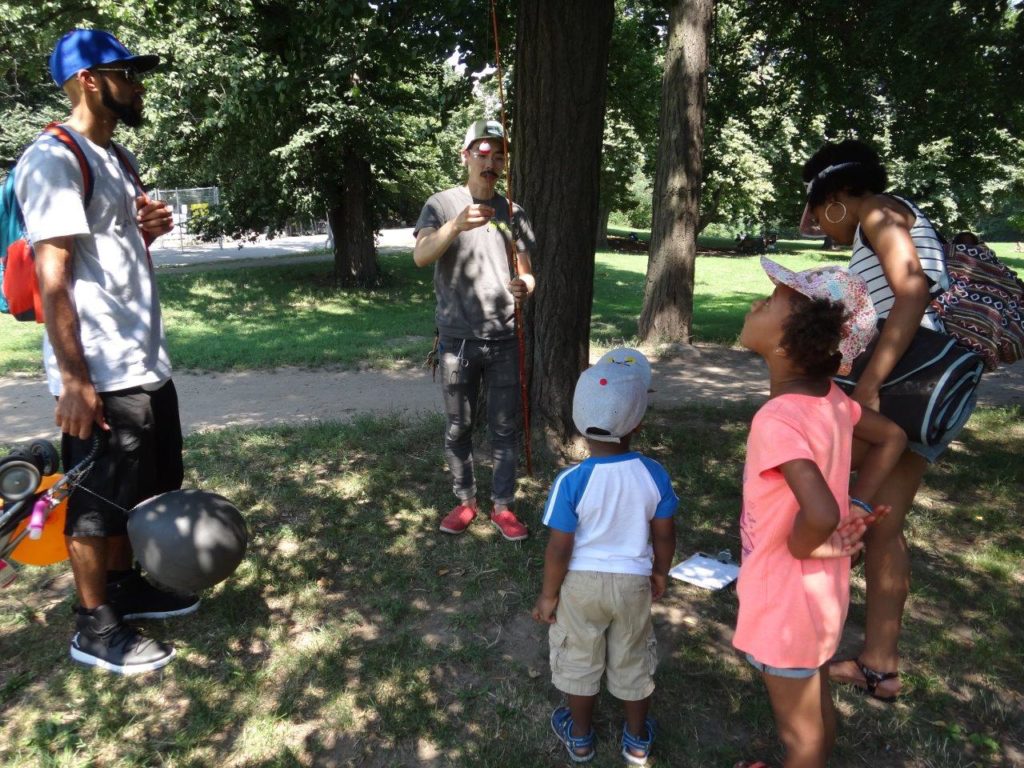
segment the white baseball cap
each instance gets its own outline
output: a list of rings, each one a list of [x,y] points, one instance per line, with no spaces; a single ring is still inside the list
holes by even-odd
[[[580,433],[587,438],[602,442],[621,443],[621,438],[633,432],[640,423],[646,411],[648,402],[647,383],[639,365],[602,361],[582,372],[576,385],[573,401],[573,421]]]
[[[504,134],[501,123],[495,120],[489,120],[481,119],[472,123],[467,130],[462,148],[463,150],[467,150],[475,141],[488,138],[492,139],[503,140]]]
[[[647,387],[650,388],[652,374],[650,364],[647,358],[639,351],[633,348],[625,347],[619,347],[609,351],[602,356],[599,361],[601,363],[615,363],[633,366],[641,373]]]

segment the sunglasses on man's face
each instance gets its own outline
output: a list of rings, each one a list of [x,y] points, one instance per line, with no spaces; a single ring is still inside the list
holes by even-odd
[[[135,69],[130,67],[98,67],[92,70],[98,72],[115,73],[120,74],[128,83],[135,84],[141,84],[143,77],[142,73]]]
[[[493,163],[497,165],[504,164],[506,160],[505,155],[500,153],[493,153],[490,151],[482,152],[478,150],[470,150],[469,155],[476,159],[485,159],[489,157],[492,159]]]

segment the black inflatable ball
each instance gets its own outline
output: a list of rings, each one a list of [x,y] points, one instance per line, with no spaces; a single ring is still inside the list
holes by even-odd
[[[178,490],[155,496],[139,504],[129,513],[128,534],[136,559],[153,580],[166,587],[183,592],[197,592],[221,582],[235,571],[245,554],[248,536],[245,523],[237,508],[222,496],[199,490]]]

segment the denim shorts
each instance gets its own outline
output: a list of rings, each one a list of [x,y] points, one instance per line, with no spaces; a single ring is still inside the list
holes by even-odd
[[[819,668],[782,668],[774,667],[764,664],[747,652],[746,660],[757,670],[765,674],[779,677],[795,679],[803,679],[810,678],[819,671]]]

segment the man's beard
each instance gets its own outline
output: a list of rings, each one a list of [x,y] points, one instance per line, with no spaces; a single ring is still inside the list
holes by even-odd
[[[141,125],[143,121],[143,115],[142,110],[134,106],[134,100],[126,104],[116,101],[111,94],[105,83],[101,87],[101,101],[103,105],[116,115],[119,120],[129,127],[137,127]]]

